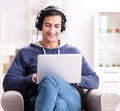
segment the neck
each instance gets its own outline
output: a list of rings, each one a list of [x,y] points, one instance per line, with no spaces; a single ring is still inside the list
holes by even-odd
[[[50,43],[44,42],[42,39],[39,43],[45,48],[56,48],[60,45],[60,41],[59,40],[54,43]]]

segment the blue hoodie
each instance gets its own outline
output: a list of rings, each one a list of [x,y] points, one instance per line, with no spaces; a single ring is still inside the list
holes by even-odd
[[[33,81],[32,83],[32,78],[33,74],[37,72],[37,56],[40,54],[73,54],[77,54],[81,53],[77,48],[67,44],[62,45],[57,48],[55,48],[51,49],[42,47],[39,43],[35,43],[37,44],[30,44],[30,45],[25,47],[21,49],[20,49],[15,58],[11,66],[7,72],[7,73],[4,78],[3,85],[3,87],[4,91],[13,90],[15,90],[21,92],[22,94],[27,93],[31,91],[37,91],[37,86]],[[83,55],[82,62],[82,76],[81,81],[78,85],[83,88],[92,89],[98,88],[99,84],[99,79],[95,72],[93,70],[88,64]],[[32,93],[30,93],[30,96],[32,96]]]

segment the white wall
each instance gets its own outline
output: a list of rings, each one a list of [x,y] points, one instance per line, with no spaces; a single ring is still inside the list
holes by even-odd
[[[94,15],[95,13],[100,11],[103,12],[108,12],[112,11],[112,12],[116,11],[118,12],[120,11],[119,0],[110,0],[112,1],[104,0],[72,0],[71,3],[71,9],[70,13],[71,17],[69,22],[71,23],[69,24],[71,28],[70,33],[71,31],[70,38],[71,43],[79,47],[81,47],[80,48],[90,64],[93,64],[93,59],[94,59],[93,55],[93,51],[94,33]]]
[[[27,42],[29,39],[29,0],[0,0],[0,12],[5,12],[7,15],[7,27],[6,34],[7,32],[6,37],[7,38],[6,41],[7,43],[16,45],[16,47],[20,47],[27,43]]]
[[[94,34],[93,21],[94,21],[93,17],[95,13],[96,12],[103,11],[107,12],[108,11],[115,11],[119,12],[120,11],[119,0],[90,0],[68,0],[69,2],[70,7],[68,15],[68,26],[67,26],[69,30],[69,39],[68,41],[74,45],[80,48],[83,53],[91,65],[93,64],[93,58],[94,60],[93,53],[93,40]],[[3,11],[7,13],[7,41],[8,43],[16,45],[16,47],[21,47],[26,44],[28,43],[29,37],[29,0],[0,0],[0,11]]]

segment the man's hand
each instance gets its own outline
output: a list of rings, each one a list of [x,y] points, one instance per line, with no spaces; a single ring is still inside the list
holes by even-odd
[[[36,73],[34,73],[32,79],[33,82],[37,84],[38,76]]]

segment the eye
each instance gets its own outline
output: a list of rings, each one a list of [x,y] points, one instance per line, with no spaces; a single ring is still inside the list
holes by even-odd
[[[55,25],[55,28],[60,28],[60,26],[62,25],[59,24]]]
[[[45,24],[46,27],[50,27],[50,24]]]

